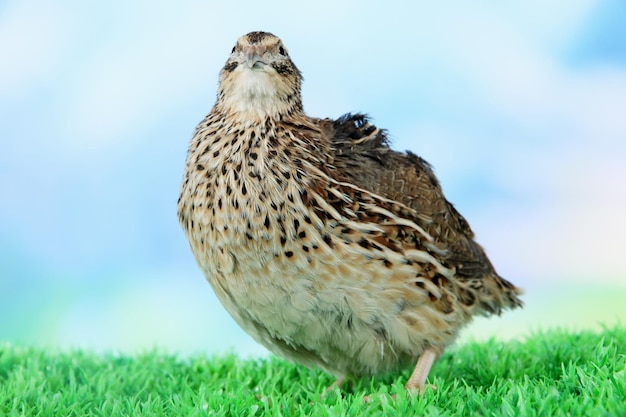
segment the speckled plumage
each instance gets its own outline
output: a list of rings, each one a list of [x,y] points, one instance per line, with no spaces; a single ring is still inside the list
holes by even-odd
[[[337,120],[311,118],[303,113],[300,91],[301,77],[279,38],[264,32],[254,32],[240,37],[221,73],[217,102],[195,131],[188,153],[177,212],[198,264],[223,305],[243,329],[274,353],[303,364],[318,367],[340,377],[349,374],[358,376],[392,372],[410,366],[418,357],[437,356],[453,341],[461,327],[477,314],[499,314],[503,308],[520,307],[519,290],[497,274],[481,247],[476,243],[468,223],[445,198],[430,166],[417,155],[390,150],[385,132],[374,127],[361,115],[347,115]],[[427,375],[420,375],[406,383],[409,388],[421,388]],[[427,374],[432,360],[427,360],[421,373]]]

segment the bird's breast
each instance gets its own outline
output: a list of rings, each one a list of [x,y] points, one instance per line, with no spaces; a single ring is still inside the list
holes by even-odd
[[[196,164],[188,164],[188,171],[182,188],[179,206],[179,215],[197,259],[209,269],[227,271],[239,265],[265,261],[281,251],[286,242],[302,231],[287,222],[295,215],[301,216],[306,209],[300,195],[307,185],[297,179],[296,167],[290,167],[288,161],[265,147],[261,141],[255,142],[256,134],[245,143],[233,144],[234,150],[220,149],[213,152],[223,159],[198,157]]]
[[[256,156],[253,148],[217,163],[191,156],[179,206],[179,213],[197,261],[222,304],[242,327],[268,348],[280,354],[333,370],[348,371],[359,374],[392,369],[421,350],[425,335],[409,330],[421,323],[417,309],[424,305],[424,314],[433,314],[427,306],[428,293],[412,283],[416,276],[416,264],[407,261],[403,255],[381,246],[377,249],[363,243],[354,225],[318,193],[323,189],[312,174],[304,175],[278,151],[273,157],[261,147]],[[313,356],[307,359],[300,357],[298,346]]]

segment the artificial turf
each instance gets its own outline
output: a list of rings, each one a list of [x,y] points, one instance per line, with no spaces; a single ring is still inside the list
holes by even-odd
[[[568,332],[559,330],[537,333],[521,341],[495,341],[466,343],[452,348],[436,363],[428,381],[438,388],[419,395],[407,394],[402,386],[410,370],[399,375],[355,380],[348,389],[325,391],[334,380],[322,371],[310,370],[273,357],[265,359],[240,359],[232,355],[209,357],[181,357],[154,351],[132,356],[93,353],[82,351],[50,352],[37,348],[0,344],[0,416],[149,416],[153,415],[180,416],[418,416],[626,416],[626,328],[612,327],[599,332]]]

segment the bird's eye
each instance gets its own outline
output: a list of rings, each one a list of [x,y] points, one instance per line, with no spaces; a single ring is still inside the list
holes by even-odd
[[[285,50],[281,45],[278,50],[281,55],[285,56],[286,55],[286,51]]]
[[[235,45],[232,49],[231,53],[234,53],[236,49],[236,47]]]

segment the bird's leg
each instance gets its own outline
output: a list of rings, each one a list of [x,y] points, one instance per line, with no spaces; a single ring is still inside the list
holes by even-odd
[[[346,375],[343,375],[338,378],[326,389],[324,393],[320,395],[320,399],[324,399],[332,393],[335,387],[341,389],[346,379]]]
[[[406,390],[421,392],[426,387],[425,383],[428,375],[437,355],[433,348],[427,348],[422,353],[418,359],[417,363],[413,372],[409,378],[405,386]]]
[[[329,392],[336,387],[341,388],[346,378],[346,375],[342,375],[342,376],[338,378],[327,388],[327,392]]]

